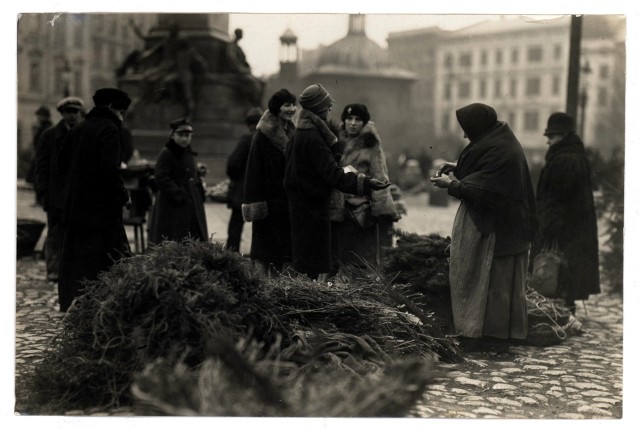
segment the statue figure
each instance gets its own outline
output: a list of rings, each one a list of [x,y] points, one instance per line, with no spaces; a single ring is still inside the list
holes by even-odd
[[[251,68],[242,49],[239,45],[239,41],[243,38],[243,29],[237,28],[234,32],[234,40],[227,46],[227,56],[232,70],[240,74],[240,89],[249,100],[255,105],[261,105],[264,88],[264,82],[254,77],[251,73]]]

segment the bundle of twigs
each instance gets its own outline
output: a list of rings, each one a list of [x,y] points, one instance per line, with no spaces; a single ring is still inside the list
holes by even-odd
[[[441,328],[446,331],[453,331],[449,279],[449,248],[451,241],[449,237],[443,237],[437,234],[422,235],[395,230],[394,232],[397,237],[396,247],[385,249],[382,263],[383,271],[387,277],[394,279],[394,283],[405,286],[401,287],[402,293],[426,311],[434,313]]]
[[[166,242],[152,248],[145,254],[122,260],[100,276],[98,281],[88,283],[84,295],[78,298],[63,321],[63,328],[29,381],[37,413],[58,413],[69,409],[122,406],[134,403],[131,388],[136,373],[149,373],[149,366],[160,359],[171,374],[183,365],[184,384],[190,384],[206,363],[212,359],[230,379],[247,384],[262,394],[262,408],[272,407],[269,397],[285,397],[294,388],[282,383],[301,371],[317,383],[323,379],[315,374],[341,373],[334,378],[341,379],[346,372],[369,387],[361,390],[366,393],[375,383],[383,397],[383,375],[401,355],[417,358],[425,365],[435,356],[454,358],[457,353],[451,339],[439,338],[430,327],[428,314],[411,315],[400,303],[409,301],[378,277],[362,276],[352,281],[348,279],[332,284],[314,282],[304,277],[282,276],[268,283],[260,278],[247,260],[236,253],[224,250],[219,244],[186,240],[182,243]],[[340,413],[327,402],[315,404],[317,413]],[[261,373],[255,366],[271,365],[277,376]],[[183,392],[187,396],[205,394],[210,387],[200,385],[195,393]],[[296,405],[285,413],[301,416],[308,408],[298,409]],[[256,343],[250,354],[238,343]],[[178,401],[171,392],[172,386],[164,386],[168,398]],[[240,394],[234,400],[241,410],[244,397]],[[139,387],[143,397],[150,398],[142,383]],[[306,394],[313,396],[311,392],[320,387],[310,386]],[[399,393],[406,388],[397,387],[398,397],[410,398]],[[403,404],[407,411],[414,403]],[[197,414],[202,405],[193,408]]]
[[[331,332],[338,332],[360,336],[365,335],[371,338],[388,353],[417,355],[442,359],[446,361],[455,361],[459,357],[453,339],[442,332],[434,315],[415,306],[411,300],[402,294],[401,290],[408,290],[407,285],[391,284],[370,265],[364,268],[344,268],[332,283],[313,282],[304,277],[283,275],[273,280],[270,286],[262,290],[261,311],[276,315],[278,322],[286,325],[282,331],[293,332],[311,327],[318,328]]]
[[[356,371],[352,365],[361,365],[353,358],[350,363],[336,352],[325,352],[316,356],[317,361],[299,365],[292,363],[286,349],[280,352],[276,346],[266,357],[261,353],[262,347],[251,342],[238,346],[233,359],[237,362],[244,362],[250,370],[235,369],[230,372],[228,363],[219,359],[208,359],[195,370],[180,363],[172,366],[162,359],[149,365],[142,373],[137,374],[132,388],[139,414],[186,416],[206,415],[213,416],[246,416],[349,417],[401,417],[407,414],[408,406],[419,400],[426,386],[436,373],[431,362],[415,358],[394,359],[386,355],[384,365],[377,366],[375,371]],[[320,336],[318,342],[325,343],[327,338],[336,339],[336,335]],[[358,339],[369,343],[369,347],[376,347],[374,342]],[[378,349],[379,356],[385,355]]]

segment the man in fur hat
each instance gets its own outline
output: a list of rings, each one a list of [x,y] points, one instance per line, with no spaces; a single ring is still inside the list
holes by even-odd
[[[123,224],[123,206],[131,203],[121,176],[122,119],[132,100],[125,92],[115,88],[103,88],[96,91],[93,97],[95,107],[87,114],[85,121],[71,130],[60,152],[60,169],[69,172],[62,215],[62,246],[59,283],[59,302],[61,311],[67,311],[74,298],[83,292],[83,279],[95,280],[99,272],[107,270],[115,261],[130,253],[128,241]]]

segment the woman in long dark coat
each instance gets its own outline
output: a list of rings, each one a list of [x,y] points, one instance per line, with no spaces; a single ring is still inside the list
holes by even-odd
[[[575,300],[585,300],[592,294],[600,293],[597,220],[591,182],[591,170],[582,140],[575,133],[574,119],[567,114],[558,112],[550,115],[545,135],[548,139],[549,148],[545,157],[545,164],[540,174],[536,195],[540,224],[539,233],[536,238],[531,254],[532,260],[540,252],[545,242],[552,242],[556,240],[567,261],[566,267],[561,269],[559,278],[560,296],[564,297],[568,307],[575,313]]]
[[[244,203],[241,208],[245,222],[252,222],[252,236],[250,256],[261,273],[265,275],[272,275],[283,270],[291,261],[291,238],[287,196],[283,186],[285,167],[285,150],[294,130],[293,117],[296,111],[296,96],[285,89],[280,89],[272,95],[268,103],[268,108],[259,121],[252,141],[246,166],[244,190]]]
[[[435,185],[448,189],[448,193],[461,201],[453,226],[450,263],[450,279],[452,307],[455,330],[473,344],[479,341],[503,351],[508,347],[507,339],[526,339],[528,324],[525,290],[528,251],[536,229],[535,199],[528,166],[522,147],[506,122],[497,121],[497,115],[493,107],[478,103],[473,103],[456,111],[456,116],[465,136],[470,142],[460,154],[457,163],[447,163],[432,180]],[[447,176],[449,172],[454,172],[454,179]]]
[[[172,129],[170,140],[161,151],[156,161],[154,175],[158,191],[151,215],[149,234],[149,241],[156,244],[164,240],[179,241],[189,236],[204,241],[208,240],[206,217],[204,209],[204,190],[202,182],[198,174],[195,158],[197,154],[191,148],[191,140],[193,132],[192,124],[186,118],[173,121],[170,125]]]
[[[331,148],[337,143],[337,138],[327,124],[329,114],[334,102],[324,87],[319,84],[313,84],[306,88],[300,96],[301,111],[294,135],[287,149],[286,156],[285,187],[288,196],[292,235],[293,267],[297,272],[322,280],[327,277],[331,267],[331,235],[330,202],[331,193],[334,188],[342,192],[358,195],[370,195],[372,191],[386,188],[391,184],[377,180],[355,170],[345,171],[337,162]]]

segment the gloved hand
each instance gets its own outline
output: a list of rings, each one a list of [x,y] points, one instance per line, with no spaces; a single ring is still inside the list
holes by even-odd
[[[379,180],[373,178],[369,178],[369,188],[373,191],[380,190],[388,188],[391,184],[390,182],[383,182]]]

